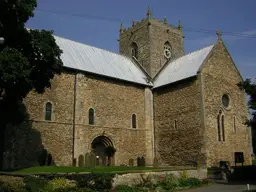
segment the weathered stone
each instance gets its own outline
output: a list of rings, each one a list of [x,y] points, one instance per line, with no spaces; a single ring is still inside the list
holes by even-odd
[[[79,155],[89,153],[93,150],[104,164],[105,159],[104,148],[110,145],[117,150],[111,162],[114,165],[127,165],[129,159],[145,158],[146,165],[153,165],[153,159],[157,158],[159,166],[182,165],[197,165],[201,167],[218,165],[219,161],[229,161],[233,165],[235,152],[243,152],[245,160],[244,164],[251,164],[251,132],[243,123],[244,118],[248,117],[244,92],[238,89],[237,85],[242,79],[220,38],[210,55],[206,59],[197,76],[168,85],[154,89],[152,87],[128,82],[104,76],[78,71],[72,71],[66,68],[61,75],[56,75],[52,81],[52,85],[42,94],[38,94],[32,91],[23,101],[31,118],[18,126],[8,126],[6,130],[6,138],[4,160],[4,169],[39,165],[38,157],[43,149],[52,155],[54,165],[79,165]],[[162,67],[167,61],[164,57],[164,46],[166,42],[170,43],[172,51],[171,61],[184,55],[183,34],[181,29],[163,23],[155,19],[150,18],[137,23],[132,28],[120,30],[120,53],[131,57],[131,43],[135,42],[138,47],[138,60],[152,78]],[[224,116],[225,136],[225,141],[218,141],[217,124],[217,116],[220,110]],[[45,121],[45,106],[46,102],[51,102],[53,108],[51,121]],[[230,104],[228,108],[223,107],[220,99],[226,93],[230,99]],[[89,124],[89,109],[94,112],[93,125]],[[132,115],[136,115],[136,128],[132,128]],[[96,138],[100,138],[97,148],[92,145]],[[138,162],[138,166],[145,165]]]

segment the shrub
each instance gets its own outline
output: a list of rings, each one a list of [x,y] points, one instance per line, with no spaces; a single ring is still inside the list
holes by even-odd
[[[71,181],[64,178],[56,178],[48,182],[47,186],[45,187],[45,191],[49,192],[66,191],[73,189],[76,187],[76,184],[71,182]]]
[[[81,176],[83,177],[76,178],[72,178],[77,181],[77,186],[80,188],[89,188],[98,191],[103,191],[107,189],[111,189],[112,187],[112,185],[114,174],[108,173],[90,173],[92,174],[88,174]]]
[[[139,187],[132,187],[125,185],[120,185],[116,187],[113,191],[118,192],[146,192],[149,190]]]
[[[23,179],[24,184],[25,182],[25,187],[27,191],[32,192],[44,192],[45,187],[47,186],[48,180],[47,180],[43,178],[32,176],[28,176]]]
[[[21,183],[8,183],[0,180],[0,191],[3,192],[26,192],[24,185]]]
[[[174,174],[167,174],[164,178],[164,179],[159,181],[158,184],[160,187],[166,190],[173,190],[179,186],[179,182],[177,178]]]
[[[192,187],[199,186],[203,183],[197,178],[188,178],[186,182],[187,182],[187,186]]]

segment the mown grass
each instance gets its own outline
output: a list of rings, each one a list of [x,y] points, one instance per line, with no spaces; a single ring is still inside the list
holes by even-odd
[[[42,166],[38,167],[34,167],[23,169],[14,172],[17,173],[26,173],[30,174],[35,173],[72,173],[91,172],[101,173],[104,172],[131,172],[143,170],[160,170],[159,168],[147,167],[137,167],[119,166],[114,166],[110,167],[106,166],[98,166],[94,168],[85,168],[73,167],[55,166]]]

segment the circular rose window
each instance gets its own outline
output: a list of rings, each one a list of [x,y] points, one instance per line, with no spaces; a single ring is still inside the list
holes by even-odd
[[[227,96],[226,94],[222,96],[222,105],[226,108],[228,108],[230,101],[228,95]]]

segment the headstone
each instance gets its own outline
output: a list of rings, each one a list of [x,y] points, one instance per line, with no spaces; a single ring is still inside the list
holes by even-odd
[[[96,157],[94,153],[92,151],[90,154],[89,162],[89,166],[92,168],[94,168],[96,165]]]
[[[139,156],[137,159],[137,166],[141,166],[141,158]]]
[[[146,162],[145,164],[145,159],[142,155],[141,160],[141,164],[140,162],[141,166],[145,167]]]
[[[85,156],[85,165],[84,163],[85,167],[90,167],[90,153],[86,153]]]
[[[72,164],[74,166],[78,165],[77,164],[77,160],[78,159],[74,158]]]
[[[53,158],[51,154],[48,154],[47,159],[47,166],[49,166],[53,165]]]
[[[84,156],[82,155],[80,155],[78,159],[78,163],[79,167],[84,167]]]
[[[134,159],[129,159],[129,166],[134,166]]]
[[[154,156],[153,165],[156,169],[157,168],[159,167],[159,163],[157,158],[155,157]]]

